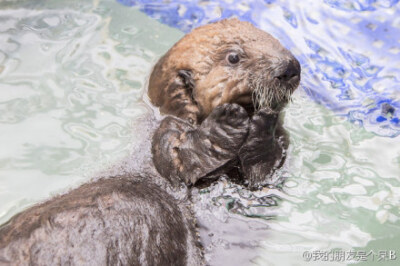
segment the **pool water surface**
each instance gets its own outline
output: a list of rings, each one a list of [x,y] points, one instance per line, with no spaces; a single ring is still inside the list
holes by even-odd
[[[370,254],[364,265],[398,265],[400,258],[377,261],[380,251],[394,251],[400,257],[400,136],[400,18],[399,1],[235,1],[119,1],[3,1],[0,5],[0,225],[27,207],[73,188],[137,151],[142,139],[150,137],[137,129],[140,118],[155,111],[144,100],[147,79],[153,65],[163,53],[192,28],[223,17],[236,16],[251,22],[275,36],[298,58],[302,66],[302,82],[284,113],[284,125],[290,135],[291,142],[286,163],[274,177],[277,187],[251,192],[223,178],[208,188],[193,191],[195,206],[207,260],[212,265],[328,265],[360,263],[360,258],[329,262],[304,258],[303,252],[340,250],[347,251],[364,251]],[[151,156],[145,152],[141,156]]]

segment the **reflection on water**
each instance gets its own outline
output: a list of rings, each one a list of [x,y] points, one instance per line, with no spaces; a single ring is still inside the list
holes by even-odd
[[[172,30],[165,31],[164,27],[137,11],[126,8],[112,1],[101,3],[81,3],[77,1],[42,1],[20,1],[16,4],[0,3],[0,147],[0,223],[5,222],[11,215],[34,202],[88,179],[93,171],[101,165],[109,164],[126,154],[133,137],[131,126],[137,116],[149,111],[141,101],[144,85],[153,61],[161,55],[182,33]],[[160,43],[153,42],[160,37]]]
[[[144,5],[135,1],[144,12],[162,22],[185,31],[210,20],[235,14],[256,24],[279,38],[302,61],[302,84],[285,112],[285,126],[292,137],[288,160],[277,176],[287,180],[278,188],[252,192],[223,180],[206,189],[195,191],[194,196],[207,258],[215,265],[247,265],[253,263],[261,265],[311,265],[303,260],[302,253],[313,249],[330,250],[335,248],[371,250],[394,249],[400,254],[399,242],[400,158],[398,111],[400,98],[398,80],[400,22],[397,1],[239,1],[208,1],[162,4],[157,1]],[[27,206],[89,179],[93,173],[123,157],[140,142],[139,132],[132,130],[132,125],[143,114],[151,110],[142,100],[146,79],[155,60],[184,34],[179,31],[161,24],[142,13],[113,1],[20,1],[16,3],[0,2],[0,157],[0,224]],[[122,1],[130,5],[134,1]]]

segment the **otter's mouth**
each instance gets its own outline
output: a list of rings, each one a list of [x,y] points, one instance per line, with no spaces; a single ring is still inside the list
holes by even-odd
[[[253,86],[251,93],[247,93],[241,96],[240,97],[241,101],[236,102],[243,107],[251,118],[257,111],[262,109],[266,109],[272,112],[280,112],[289,102],[293,93],[299,84],[299,78],[296,77],[287,84],[281,84],[281,82],[277,81],[271,83]]]
[[[298,86],[299,86],[300,80],[301,67],[298,61],[292,56],[287,60],[276,62],[271,61],[263,62],[263,66],[257,71],[250,74],[248,82],[249,86],[247,94],[251,93],[251,101],[248,100],[246,104],[242,105],[248,111],[249,115],[262,109],[266,109],[272,112],[279,112],[289,103],[291,96]]]
[[[259,82],[253,83],[252,95],[252,99],[253,113],[261,109],[267,109],[272,112],[280,112],[289,102],[293,93],[299,85],[300,81],[300,76],[296,76],[284,81],[278,78],[269,79],[265,82]]]
[[[247,92],[240,95],[235,98],[231,103],[235,103],[238,104],[244,108],[250,117],[252,117],[256,110],[255,106],[253,102],[253,98],[252,93],[250,89],[247,90]]]
[[[256,109],[253,103],[252,102],[250,103],[244,104],[240,104],[246,111],[250,118],[251,117],[254,115],[254,114],[256,110]]]
[[[263,62],[262,65],[267,67],[261,67],[256,71],[249,74],[247,82],[248,86],[245,93],[237,96],[235,102],[243,107],[250,116],[262,109],[272,112],[280,112],[289,102],[293,93],[297,88],[299,86],[301,69],[299,62],[292,56],[289,61],[285,61],[275,64],[271,61]]]

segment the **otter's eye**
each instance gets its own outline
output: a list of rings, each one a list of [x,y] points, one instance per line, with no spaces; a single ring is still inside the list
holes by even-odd
[[[230,53],[228,56],[228,61],[232,64],[236,64],[238,63],[240,59],[238,54],[234,53]]]

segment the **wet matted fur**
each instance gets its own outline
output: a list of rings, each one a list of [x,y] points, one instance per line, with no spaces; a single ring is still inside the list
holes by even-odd
[[[155,177],[131,175],[102,179],[83,185],[67,194],[56,197],[44,203],[33,207],[15,216],[7,223],[0,228],[0,265],[202,265],[202,259],[200,247],[195,234],[195,222],[191,213],[188,199],[178,200],[150,180]]]

